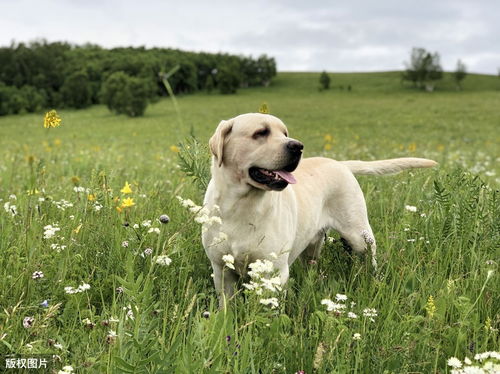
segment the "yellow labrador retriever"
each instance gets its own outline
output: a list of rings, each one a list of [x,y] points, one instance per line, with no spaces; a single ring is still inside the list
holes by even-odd
[[[213,267],[214,281],[221,305],[233,294],[236,280],[247,273],[249,264],[259,259],[271,261],[279,273],[282,284],[287,281],[291,264],[302,254],[309,258],[317,258],[324,241],[325,231],[335,229],[357,253],[370,248],[372,257],[372,263],[376,268],[376,244],[368,219],[366,205],[362,191],[354,175],[359,174],[381,175],[394,173],[411,168],[426,168],[436,165],[435,161],[418,158],[402,158],[367,162],[361,161],[340,161],[319,157],[301,159],[303,144],[289,136],[287,129],[281,120],[271,115],[253,113],[241,115],[220,123],[209,142],[213,156],[211,169],[212,177],[206,192],[204,203],[211,215],[220,216],[221,223],[204,224],[202,238],[204,247]],[[234,259],[234,271],[225,265],[224,255],[232,255]]]

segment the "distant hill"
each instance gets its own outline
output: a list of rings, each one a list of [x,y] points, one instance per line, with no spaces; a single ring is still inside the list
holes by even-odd
[[[331,79],[330,90],[347,90],[350,84],[352,90],[359,91],[393,92],[402,90],[415,90],[409,82],[403,82],[401,79],[402,71],[386,71],[388,72],[344,73],[327,72]],[[273,86],[285,89],[308,89],[317,90],[319,86],[319,78],[320,72],[279,72],[277,76],[273,81]],[[468,74],[462,83],[463,91],[491,91],[500,89],[500,79],[496,75],[476,74]],[[445,72],[442,80],[438,81],[436,88],[437,91],[457,91],[451,72]]]

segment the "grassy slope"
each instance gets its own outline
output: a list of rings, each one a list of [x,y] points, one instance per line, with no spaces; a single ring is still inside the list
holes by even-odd
[[[0,320],[1,352],[30,353],[29,343],[35,353],[58,353],[67,364],[97,372],[128,365],[114,358],[119,356],[134,365],[190,373],[205,371],[292,373],[300,369],[312,374],[315,356],[319,373],[346,372],[444,372],[446,358],[495,349],[498,335],[484,326],[499,327],[498,274],[488,280],[486,260],[498,259],[498,197],[472,176],[457,170],[460,165],[478,174],[495,188],[498,182],[498,128],[500,115],[498,78],[475,75],[467,76],[462,93],[449,89],[428,94],[401,87],[398,72],[359,74],[332,74],[332,86],[353,85],[352,93],[335,88],[326,92],[317,91],[318,73],[281,73],[271,87],[242,90],[234,96],[196,94],[179,98],[184,126],[179,127],[171,102],[165,99],[151,106],[144,118],[132,119],[112,115],[101,105],[82,111],[60,110],[64,125],[48,132],[41,128],[41,115],[0,117],[0,195],[2,206],[14,193],[19,214],[13,218],[6,212],[0,211],[0,306]],[[309,269],[296,263],[287,292],[278,311],[267,311],[254,296],[238,296],[229,314],[217,313],[209,266],[201,247],[198,226],[174,197],[179,194],[200,203],[202,194],[176,167],[176,155],[168,149],[193,132],[205,143],[220,119],[256,110],[263,101],[288,125],[291,135],[305,142],[306,155],[321,155],[341,159],[367,159],[402,156],[426,156],[440,161],[440,168],[382,178],[360,178],[380,252],[381,272],[376,279],[368,273],[362,260],[349,258],[337,241],[328,245],[319,264]],[[354,321],[326,313],[320,299],[344,292],[358,305],[352,309],[359,314],[368,306],[380,311],[374,324],[362,318]],[[134,232],[122,226],[124,219],[136,224],[163,214],[168,213],[173,222],[162,227],[161,235]],[[136,205],[126,217],[115,212],[113,200],[126,180],[132,182]],[[90,188],[104,208],[96,213],[85,195],[73,193],[72,175],[80,177],[82,186]],[[150,246],[155,254],[166,253],[174,260],[171,266],[164,269],[137,255]],[[65,295],[63,286],[90,283],[92,288],[83,295]],[[62,230],[53,240],[42,239],[44,225],[58,222]],[[50,202],[38,202],[39,196],[69,200],[75,205],[63,211]],[[58,310],[56,318],[38,304],[46,298]],[[126,321],[123,306],[136,304],[135,319]],[[104,346],[109,328],[119,332],[116,343]],[[431,294],[437,309],[431,319],[425,307]],[[23,329],[24,316],[35,316],[35,328]],[[113,315],[122,321],[107,327],[99,324]],[[34,270],[42,270],[46,276],[40,281],[30,279]],[[50,245],[58,242],[69,248],[58,253]],[[90,330],[81,321],[86,317],[98,325]],[[47,343],[52,338],[65,347],[60,351]],[[416,205],[418,214],[405,211],[404,204]],[[127,289],[124,296],[113,291],[120,285]],[[31,187],[43,192],[30,196],[25,193]],[[358,331],[363,339],[355,343],[351,336]],[[139,361],[158,351],[158,355],[139,365]],[[211,311],[211,318],[201,318],[202,311]],[[147,281],[133,285],[142,273]],[[129,240],[129,248],[120,246],[123,240]],[[33,167],[26,161],[34,155]],[[113,188],[113,197],[103,186]]]

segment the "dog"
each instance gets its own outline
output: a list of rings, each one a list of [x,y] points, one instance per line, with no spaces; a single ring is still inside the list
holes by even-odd
[[[233,295],[237,280],[248,273],[248,265],[259,259],[271,261],[277,270],[282,285],[288,281],[290,265],[301,255],[306,259],[317,259],[323,245],[326,231],[335,229],[354,251],[360,253],[371,250],[372,264],[376,269],[376,242],[369,223],[364,195],[354,175],[376,175],[393,174],[409,168],[428,168],[436,165],[436,161],[419,158],[403,158],[375,161],[338,161],[322,157],[302,158],[303,143],[289,136],[287,128],[281,120],[272,115],[256,113],[241,114],[233,119],[221,121],[208,143],[212,154],[211,177],[204,199],[204,206],[211,215],[221,217],[218,223],[209,222],[202,225],[202,242],[213,269],[214,284],[219,297],[220,306],[224,308],[225,300]],[[227,255],[233,256],[235,263],[228,267],[222,258]]]

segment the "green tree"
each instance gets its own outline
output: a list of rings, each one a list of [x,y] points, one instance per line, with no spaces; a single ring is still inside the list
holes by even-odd
[[[219,69],[217,73],[217,82],[220,93],[225,94],[232,94],[236,93],[239,86],[241,80],[238,68],[235,64],[226,64]]]
[[[443,73],[440,63],[440,55],[436,52],[432,54],[423,48],[413,48],[412,51],[409,63],[405,63],[407,69],[403,72],[402,79],[413,82],[414,86],[420,88],[430,91],[434,90],[436,81],[442,79]]]
[[[118,114],[125,114],[132,117],[142,116],[144,113],[148,103],[148,98],[150,94],[148,84],[139,78],[132,77],[123,72],[115,72],[106,79],[101,90],[101,102],[107,105],[110,110]]]
[[[462,86],[461,82],[466,78],[467,72],[466,65],[459,59],[457,62],[457,66],[455,71],[453,74],[454,79],[457,85],[457,90],[462,90]]]
[[[215,86],[214,80],[211,74],[209,76],[208,74],[205,84],[205,88],[207,92],[208,93],[210,94],[213,90]]]
[[[66,79],[61,89],[61,94],[65,105],[70,107],[77,108],[84,108],[89,106],[92,102],[92,92],[88,76],[86,72],[82,70],[71,73]]]
[[[26,101],[26,105],[25,107],[28,112],[35,112],[40,109],[42,109],[46,104],[46,99],[43,93],[34,87],[29,85],[26,85],[21,88],[21,92],[24,97]]]
[[[324,90],[329,89],[330,85],[330,78],[326,71],[323,71],[320,75],[319,81],[320,85],[320,90]]]

